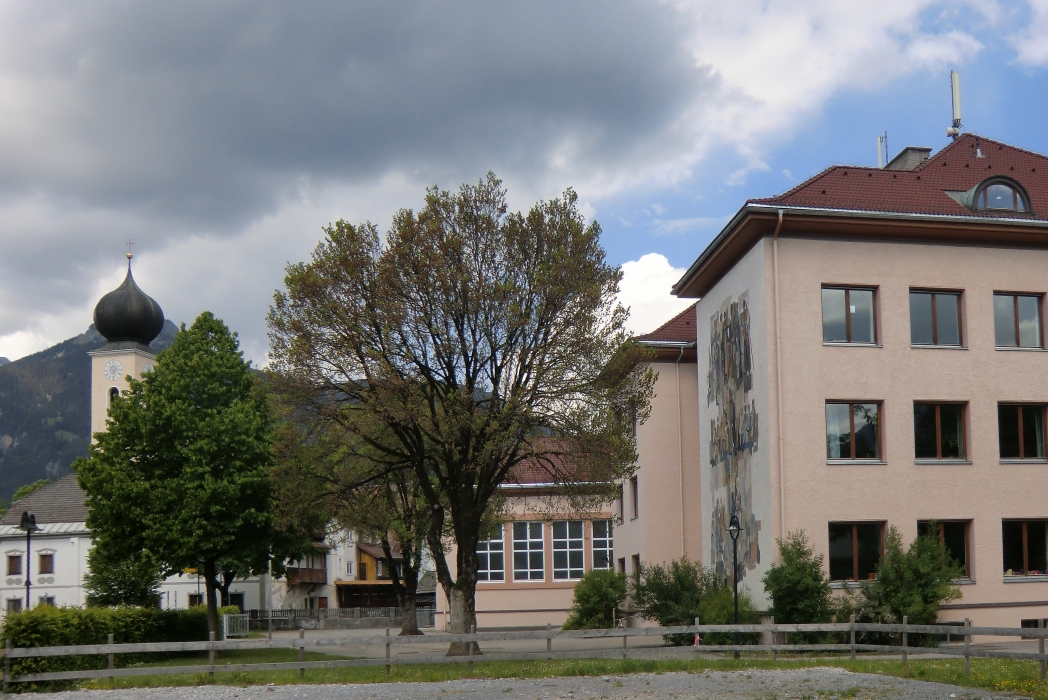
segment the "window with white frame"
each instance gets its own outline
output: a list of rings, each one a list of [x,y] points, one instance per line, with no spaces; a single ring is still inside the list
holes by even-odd
[[[478,543],[477,548],[478,569],[477,576],[477,581],[505,581],[505,572],[503,527],[500,523],[493,531],[489,538]]]
[[[553,541],[553,578],[561,580],[570,579],[581,579],[584,573],[584,527],[582,521],[556,521],[552,523]]]
[[[514,573],[514,580],[518,581],[527,580],[544,580],[544,572],[543,524],[539,522],[514,522],[513,527]]]
[[[597,520],[592,523],[593,531],[592,538],[593,560],[592,569],[608,569],[612,568],[613,550],[613,522],[609,520]]]

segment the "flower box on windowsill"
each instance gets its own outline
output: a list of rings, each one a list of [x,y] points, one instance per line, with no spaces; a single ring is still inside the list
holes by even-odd
[[[1026,574],[1008,574],[1007,571],[1004,575],[1003,579],[1005,583],[1032,582],[1048,582],[1048,573],[1041,572]]]
[[[887,465],[886,461],[877,459],[835,459],[831,458],[827,460],[827,465]]]

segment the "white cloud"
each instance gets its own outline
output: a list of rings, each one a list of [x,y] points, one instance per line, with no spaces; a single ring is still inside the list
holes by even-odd
[[[686,271],[682,268],[674,268],[665,256],[655,253],[649,253],[634,261],[627,262],[622,265],[623,277],[620,287],[619,302],[631,309],[627,328],[635,334],[641,334],[651,332],[693,303],[694,299],[679,299],[670,294],[671,287]]]
[[[1048,0],[1028,0],[1031,16],[1031,23],[1022,30],[1011,37],[1011,41],[1017,52],[1017,59],[1020,63],[1031,66],[1043,66],[1048,64]]]

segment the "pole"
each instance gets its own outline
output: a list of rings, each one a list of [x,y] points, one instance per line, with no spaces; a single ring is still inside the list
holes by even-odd
[[[970,635],[968,629],[970,625],[970,619],[965,617],[965,621],[964,654],[964,671],[966,676],[970,676],[970,657],[969,653]]]
[[[26,559],[26,576],[25,580],[26,596],[26,610],[29,610],[31,606],[30,592],[31,582],[31,534],[32,530],[27,528],[26,533],[27,542]]]
[[[776,654],[775,647],[777,640],[777,633],[775,625],[775,620],[774,616],[770,616],[770,623],[772,627],[771,636],[771,649],[770,654],[772,662],[776,660]]]
[[[547,657],[547,661],[552,661],[552,627],[551,623],[547,623],[546,647]]]
[[[851,660],[856,661],[856,638],[855,615],[851,613],[850,620],[850,646]]]
[[[473,650],[475,642],[471,640],[467,643],[468,647],[468,672],[471,677],[473,673]],[[476,626],[475,621],[471,626],[471,634],[474,635],[476,634]]]
[[[1040,681],[1044,681],[1046,677],[1046,661],[1044,656],[1045,652],[1045,643],[1044,638],[1042,635],[1038,640],[1038,652],[1041,657],[1039,661]],[[1045,627],[1044,619],[1042,618],[1038,620],[1038,628],[1043,631]]]
[[[908,617],[904,615],[902,623],[902,663],[904,676],[908,677],[908,657],[907,653],[908,639],[907,627]]]
[[[8,637],[5,641],[5,649],[4,670],[3,691],[4,695],[8,693],[10,689],[11,667],[11,663],[10,652],[12,648],[12,640]]]
[[[304,678],[305,669],[304,664],[305,660],[304,641],[304,635],[305,631],[304,628],[299,630],[299,640],[300,638],[299,647],[300,677]]]
[[[385,653],[386,665],[385,664],[387,676],[391,674],[390,655],[391,657],[391,631],[388,625],[386,629]]]
[[[738,578],[737,551],[738,553],[737,542],[738,537],[737,533],[733,533],[733,585],[734,607],[734,625],[737,627],[733,634],[733,645],[736,647],[740,646],[740,634],[737,628],[739,624]],[[740,651],[736,648],[733,655],[735,659],[740,659]]]
[[[113,671],[115,664],[115,656],[111,651],[108,655],[108,669]],[[108,635],[107,642],[110,646],[114,644],[114,634],[110,633]],[[109,678],[110,685],[114,684],[115,680],[114,676],[110,675]]]
[[[209,633],[208,662],[208,673],[209,677],[214,678],[214,673],[215,649],[214,647],[215,635],[213,631]]]

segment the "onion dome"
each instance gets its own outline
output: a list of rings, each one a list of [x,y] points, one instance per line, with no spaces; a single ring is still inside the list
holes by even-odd
[[[147,345],[160,334],[165,322],[163,312],[156,301],[140,290],[133,278],[130,265],[131,253],[128,257],[129,261],[127,275],[120,286],[102,297],[95,308],[93,317],[96,330],[110,342],[127,341],[140,343]]]

